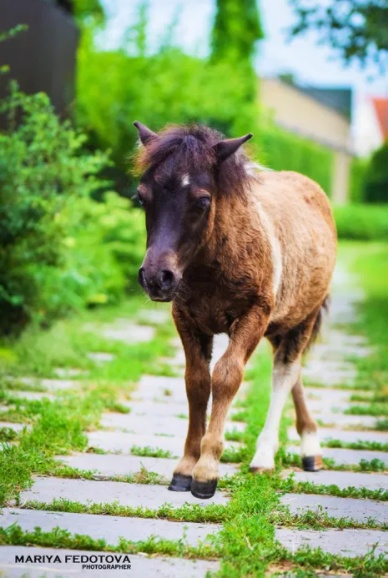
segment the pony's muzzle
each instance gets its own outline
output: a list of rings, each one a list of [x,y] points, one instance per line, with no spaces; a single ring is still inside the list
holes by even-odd
[[[147,272],[145,267],[141,267],[139,270],[138,279],[139,283],[153,301],[171,301],[171,300],[180,280],[177,274],[171,269],[167,269],[167,268],[159,270],[154,273]]]

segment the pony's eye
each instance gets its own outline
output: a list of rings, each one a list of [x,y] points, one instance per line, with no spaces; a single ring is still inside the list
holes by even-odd
[[[210,202],[211,204],[210,198],[207,196],[202,196],[204,197],[200,197],[197,202],[197,206],[202,210],[208,209],[210,206]]]
[[[143,206],[144,204],[144,199],[141,193],[142,192],[137,191],[137,192],[134,198],[135,198],[139,205]]]

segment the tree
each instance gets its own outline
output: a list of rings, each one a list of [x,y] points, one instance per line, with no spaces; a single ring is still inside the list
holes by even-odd
[[[375,151],[371,158],[366,175],[364,189],[364,198],[366,202],[384,203],[388,202],[388,141],[386,141],[380,148]]]
[[[383,70],[387,59],[388,49],[388,5],[387,0],[320,0],[290,0],[297,17],[297,21],[290,30],[292,36],[300,35],[311,29],[318,31],[321,43],[329,43],[341,56],[345,62],[358,61],[362,65],[373,64]]]
[[[255,43],[264,37],[259,15],[256,0],[217,0],[217,8],[215,20],[212,32],[212,50],[211,55],[213,61],[225,59],[231,61],[250,62],[255,50]]]

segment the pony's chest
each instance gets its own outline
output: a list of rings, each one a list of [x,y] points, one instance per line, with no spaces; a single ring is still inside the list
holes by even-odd
[[[211,291],[197,287],[197,289],[187,301],[187,311],[194,325],[204,333],[209,334],[229,333],[230,328],[232,324],[249,310],[250,299],[243,293],[237,294],[232,291],[226,291],[225,287],[221,289],[213,287]]]

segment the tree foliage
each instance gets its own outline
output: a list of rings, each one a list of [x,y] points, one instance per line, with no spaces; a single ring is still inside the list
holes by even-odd
[[[2,103],[0,111],[7,114],[9,119],[8,131],[0,134],[0,334],[20,330],[31,318],[46,324],[57,316],[85,306],[113,301],[123,294],[129,278],[133,277],[140,262],[140,245],[143,241],[142,215],[134,209],[130,210],[130,202],[113,193],[107,194],[104,204],[91,200],[91,194],[97,189],[106,188],[106,184],[99,179],[98,174],[108,161],[103,152],[91,154],[84,151],[85,136],[74,130],[68,122],[61,123],[52,108],[46,95],[42,94],[27,96],[14,89],[9,99]]]
[[[364,200],[368,202],[379,203],[388,203],[388,141],[386,141],[380,148],[376,150],[372,156],[366,172],[364,190]]]
[[[225,59],[242,64],[249,63],[254,53],[256,42],[264,37],[259,15],[258,7],[255,0],[217,0],[217,6],[215,20],[212,32],[212,60],[218,60]]]
[[[77,121],[89,133],[92,144],[103,149],[111,148],[113,159],[123,171],[129,169],[131,152],[136,145],[137,133],[131,122],[139,119],[155,131],[170,123],[205,123],[231,137],[253,132],[255,137],[249,144],[252,155],[264,164],[276,169],[297,170],[317,180],[329,192],[332,156],[329,150],[277,128],[261,111],[256,88],[258,82],[249,58],[238,65],[228,58],[213,59],[207,60],[188,55],[178,48],[165,43],[150,55],[146,49],[148,40],[146,31],[147,15],[142,10],[138,23],[128,32],[129,44],[116,51],[102,51],[97,48],[90,33],[83,35],[78,57]]]
[[[290,31],[294,37],[312,29],[318,31],[320,42],[331,45],[337,51],[345,62],[356,60],[364,65],[371,64],[378,65],[383,69],[387,62],[388,40],[388,5],[387,0],[328,0],[318,0],[314,3],[310,0],[290,0],[291,4],[295,11],[297,17],[297,21]]]

